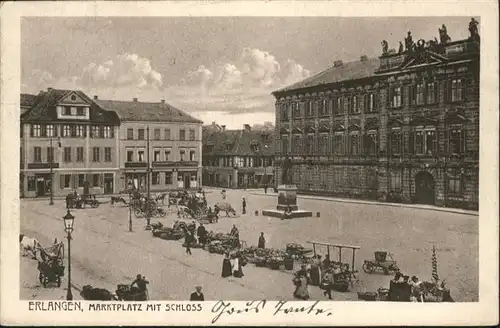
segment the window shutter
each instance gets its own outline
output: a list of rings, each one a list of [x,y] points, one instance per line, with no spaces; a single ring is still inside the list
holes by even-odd
[[[66,175],[62,174],[60,176],[60,188],[61,190],[64,189],[65,176]]]

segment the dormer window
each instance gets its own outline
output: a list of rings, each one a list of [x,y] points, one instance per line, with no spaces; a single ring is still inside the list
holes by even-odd
[[[76,115],[79,116],[84,116],[85,114],[84,109],[83,107],[79,107],[78,109],[77,107],[77,111]]]
[[[69,107],[63,107],[63,115],[70,116],[71,114],[71,108]]]

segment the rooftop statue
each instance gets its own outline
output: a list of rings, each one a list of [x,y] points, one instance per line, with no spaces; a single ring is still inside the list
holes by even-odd
[[[468,28],[471,35],[470,36],[471,39],[475,41],[479,41],[478,27],[479,23],[478,21],[477,21],[473,18],[471,18],[471,20],[469,24],[469,28]]]
[[[384,55],[388,54],[388,44],[386,40],[384,40],[381,42],[382,48],[382,54]]]
[[[411,31],[408,31],[407,36],[405,39],[405,50],[408,51],[412,51],[413,49],[414,43],[412,39]]]
[[[447,32],[447,29],[445,25],[443,23],[442,28],[438,28],[439,33],[440,41],[441,44],[445,44],[451,41],[451,39]]]
[[[401,41],[399,41],[399,46],[398,53],[402,53],[404,51],[404,47]]]

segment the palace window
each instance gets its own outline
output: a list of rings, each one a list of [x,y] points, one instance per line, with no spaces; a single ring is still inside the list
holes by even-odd
[[[319,101],[319,116],[327,116],[329,113],[329,105],[330,101],[326,99],[324,99]]]
[[[351,113],[354,114],[359,114],[360,112],[360,105],[358,100],[358,96],[353,96],[352,98],[351,109]]]
[[[293,102],[293,117],[294,119],[303,117],[302,116],[301,107],[299,102],[295,102],[294,104]]]
[[[138,140],[145,140],[145,129],[138,129]]]
[[[92,174],[92,186],[95,187],[100,187],[101,175],[102,174]]]
[[[351,108],[352,100],[350,97],[343,97],[343,113],[349,113]]]
[[[376,130],[369,130],[366,135],[365,137],[364,144],[365,153],[369,154],[370,155],[376,155],[378,152],[378,131]]]
[[[172,183],[173,178],[172,176],[172,172],[165,172],[165,185],[171,185]]]
[[[314,102],[310,100],[305,103],[306,113],[306,117],[314,117],[315,115],[313,103]]]
[[[334,99],[334,111],[333,109],[334,115],[339,115],[343,114],[343,110],[342,112],[343,106],[343,98],[341,97],[337,97],[339,98]]]
[[[341,167],[334,167],[334,182],[335,186],[340,186],[344,185],[344,179],[343,168]]]
[[[127,162],[133,162],[134,155],[134,151],[132,150],[127,150]]]
[[[112,128],[109,126],[105,126],[103,130],[103,137],[106,138],[111,138],[113,137]]]
[[[461,170],[459,169],[454,169],[447,172],[446,176],[447,180],[447,184],[446,187],[448,195],[453,196],[461,196],[463,192],[463,184]]]
[[[164,155],[165,153],[165,161],[169,161],[170,159],[171,151],[169,150],[165,150]]]
[[[334,150],[336,154],[342,154],[343,152],[343,141],[344,135],[343,137],[343,132],[336,132],[334,136]]]
[[[365,105],[364,107],[365,113],[371,113],[376,112],[376,105],[375,100],[376,98],[374,93],[371,93],[364,96],[365,101]]]
[[[161,161],[160,156],[160,151],[158,150],[154,150],[154,154],[153,159],[154,162],[158,162]]]
[[[461,154],[465,152],[465,130],[462,125],[452,125],[449,130],[449,151],[450,153]]]
[[[140,162],[144,162],[145,158],[144,157],[145,152],[144,150],[140,150],[139,152],[138,150],[138,161]]]
[[[152,172],[151,176],[152,178],[152,185],[159,185],[160,183],[160,176],[159,172]]]
[[[185,150],[180,150],[180,161],[184,161],[185,160],[184,155],[185,157]]]
[[[65,174],[60,176],[60,184],[63,189],[66,189],[71,187],[71,175],[69,174]]]
[[[288,145],[289,147],[289,144],[288,135],[282,135],[281,138],[281,153],[286,154],[289,152]]]
[[[85,178],[85,174],[78,174],[78,187],[83,187],[84,185]]]
[[[34,153],[33,151],[34,156],[33,161],[36,163],[40,163],[41,161],[41,147],[34,147]]]
[[[84,147],[79,146],[78,148],[77,146],[77,162],[83,162],[84,160]]]
[[[105,147],[104,150],[104,154],[105,156],[104,161],[107,162],[112,162],[112,154],[111,147]]]
[[[82,107],[78,107],[76,113],[77,111],[76,115],[78,116],[82,116],[86,115],[84,113],[84,108]]]
[[[195,161],[196,159],[196,152],[193,150],[192,149],[189,153],[189,160],[191,161]]]
[[[425,128],[420,127],[415,130],[414,135],[414,150],[415,154],[420,155],[431,155],[436,154],[437,148],[437,143],[436,132],[435,128]]]
[[[185,129],[180,129],[179,132],[179,140],[181,141],[185,141],[186,139],[186,133]]]
[[[99,162],[100,160],[100,148],[98,147],[93,147],[93,162]]]
[[[195,131],[194,129],[190,129],[189,132],[189,139],[190,141],[194,141],[195,139]]]
[[[423,83],[420,83],[416,85],[414,91],[415,92],[413,102],[416,105],[424,105],[425,103],[425,88]]]
[[[402,147],[402,138],[401,129],[399,128],[393,128],[391,132],[389,137],[390,141],[390,154],[393,155],[398,155],[401,153]]]
[[[402,87],[394,87],[390,89],[390,107],[393,108],[397,108],[402,107]]]
[[[171,140],[171,130],[169,129],[165,129],[164,131],[165,135],[164,136],[165,140]]]
[[[301,153],[302,149],[302,136],[300,135],[294,135],[293,137],[293,141],[292,145],[293,151],[296,155],[297,154]]]
[[[92,126],[92,137],[96,138],[100,138],[102,135],[100,133],[101,130],[99,126]]]
[[[391,171],[389,175],[390,185],[390,191],[394,192],[398,192],[402,190],[402,178],[401,171]]]
[[[64,114],[62,115],[70,116],[71,114],[71,108],[66,106],[62,108],[64,108]]]
[[[127,131],[127,140],[133,140],[134,138],[134,130],[132,128],[128,128]]]
[[[429,104],[435,104],[437,101],[437,83],[435,82],[429,82],[428,84],[427,82],[426,93],[426,103]]]
[[[65,162],[71,162],[71,147],[64,147],[63,153],[64,161]]]
[[[318,147],[319,153],[324,155],[328,153],[328,137],[329,137],[327,133],[321,133],[319,137],[319,143]]]
[[[464,81],[461,79],[455,79],[451,80],[451,93],[450,98],[449,98],[451,102],[461,101],[464,100],[464,94],[465,88]]]
[[[359,132],[355,131],[357,132],[351,132],[349,136],[349,140],[350,152],[351,155],[359,155],[360,151],[360,141]]]
[[[30,191],[36,191],[36,177],[34,176],[30,176],[28,177],[27,178],[27,184],[28,182],[27,190]]]
[[[315,150],[315,138],[313,134],[308,134],[307,139],[307,154],[313,154]]]
[[[33,124],[35,125],[32,125],[31,134],[32,137],[40,137],[41,135],[41,125],[37,124]]]
[[[245,158],[241,157],[237,157],[237,166],[240,167],[245,167]]]

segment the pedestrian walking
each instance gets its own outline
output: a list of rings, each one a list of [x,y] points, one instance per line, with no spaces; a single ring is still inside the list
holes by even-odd
[[[264,191],[266,195],[267,193],[268,186],[267,183],[265,184],[264,185]]]
[[[265,241],[266,243],[265,239],[264,234],[262,231],[260,237],[259,235],[258,244],[258,248],[263,249],[265,248]]]
[[[242,199],[242,213],[243,215],[246,214],[246,201],[244,197]]]
[[[185,233],[185,240],[186,254],[192,255],[191,249],[191,245],[192,239],[193,238],[190,232],[186,230]]]
[[[324,289],[324,296],[328,296],[328,297],[331,301],[332,297],[332,290],[334,281],[334,277],[331,269],[330,269],[326,271],[323,277],[323,280],[321,284],[323,289]]]

